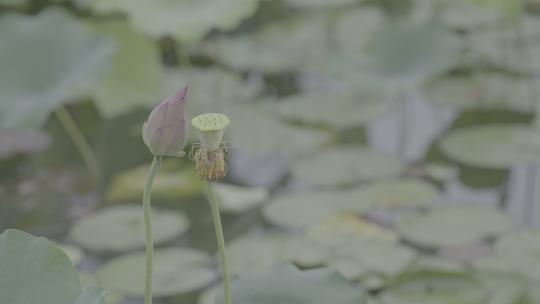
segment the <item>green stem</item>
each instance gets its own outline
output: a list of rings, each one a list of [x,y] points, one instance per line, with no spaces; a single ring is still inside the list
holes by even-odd
[[[103,175],[102,172],[101,167],[97,158],[89,143],[85,138],[82,132],[69,112],[65,106],[60,106],[55,112],[56,115],[59,121],[78,150],[82,159],[89,171],[92,176],[96,181],[100,181]]]
[[[208,199],[210,203],[217,241],[221,267],[222,271],[224,290],[225,299],[227,304],[232,304],[232,298],[230,284],[230,279],[227,259],[225,250],[225,243],[219,210],[219,205],[214,193],[213,186],[211,182],[207,182],[206,187]]]
[[[151,206],[151,190],[155,177],[158,166],[159,161],[158,157],[154,156],[148,175],[145,186],[143,196],[144,221],[145,225],[146,247],[146,262],[145,285],[145,304],[152,304],[152,286],[153,264],[153,236],[152,229]]]

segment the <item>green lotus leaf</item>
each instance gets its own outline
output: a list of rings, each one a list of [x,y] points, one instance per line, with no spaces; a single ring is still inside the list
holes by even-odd
[[[454,260],[443,257],[439,255],[435,256],[431,255],[420,255],[414,262],[409,270],[410,271],[416,271],[453,272],[466,272],[468,268],[464,262]]]
[[[433,77],[443,74],[457,65],[464,48],[460,37],[440,26],[430,23],[420,23],[407,21],[390,24],[373,34],[368,48],[365,54],[360,54],[335,53],[327,69],[332,77],[344,83],[353,86],[360,85],[382,85],[401,88],[407,88],[420,86]]]
[[[203,252],[191,249],[161,249],[154,252],[154,271],[153,275],[154,295],[157,297],[170,296],[198,290],[208,285],[217,278],[217,273],[214,267],[214,261],[210,256]],[[144,253],[135,253],[118,257],[111,260],[98,269],[97,280],[105,287],[109,290],[133,296],[140,296],[144,295],[145,289],[144,279],[145,275],[145,263],[146,257]]]
[[[142,34],[134,31],[127,23],[119,21],[110,22],[92,23],[92,27],[96,32],[109,37],[116,42],[117,48],[112,59],[112,66],[100,81],[94,93],[94,98],[98,108],[104,116],[111,117],[128,112],[139,106],[152,106],[158,103],[160,94],[160,86],[162,82],[162,70],[160,52],[157,44]]]
[[[289,20],[270,24],[258,31],[244,35],[219,38],[202,46],[203,52],[215,57],[228,66],[240,70],[259,70],[272,73],[294,70],[301,68],[309,59],[322,56],[326,48],[323,39],[320,39],[320,33],[326,29],[324,20],[312,17],[310,18],[301,18],[293,21]],[[309,48],[310,52],[306,53],[304,48]]]
[[[244,187],[230,184],[220,183],[215,183],[214,188],[217,196],[220,202],[220,210],[224,212],[233,213],[242,213],[262,204],[269,196],[268,190],[262,188]]]
[[[430,101],[440,105],[461,110],[475,110],[479,109],[496,110],[500,109],[505,110],[511,110],[528,113],[534,111],[536,105],[531,100],[528,94],[530,89],[534,84],[532,80],[527,78],[513,77],[505,74],[495,73],[488,74],[480,74],[469,76],[451,76],[438,79],[430,83],[426,91],[427,96]]]
[[[538,280],[530,280],[529,282],[529,286],[528,291],[523,300],[522,299],[522,303],[526,304],[530,304],[539,303],[540,299],[540,281]]]
[[[189,85],[187,108],[193,117],[199,114],[212,112],[230,114],[225,111],[230,105],[237,104],[243,104],[253,101],[261,92],[261,86],[244,81],[239,74],[230,72],[216,68],[194,68],[186,72],[181,72],[176,69],[169,69],[165,71],[165,77],[162,92],[162,99],[175,94],[182,86]]]
[[[80,273],[81,283],[84,289],[82,290],[87,289],[91,290],[94,289],[97,283],[94,273],[82,272]],[[106,304],[122,304],[127,296],[125,296],[116,292],[107,291],[104,295],[106,299]]]
[[[379,8],[367,6],[363,6],[356,9],[348,9],[340,14],[336,21],[334,32],[337,45],[334,47],[339,50],[349,54],[357,54],[365,52],[370,44],[374,34],[384,27],[385,21],[384,12]]]
[[[454,1],[442,3],[441,12],[441,16],[442,22],[452,28],[460,30],[472,30],[480,28],[484,28],[497,26],[501,22],[503,15],[501,11],[494,7],[491,7],[479,5],[473,0],[458,0]]]
[[[334,248],[340,251],[345,249],[355,242],[360,243],[379,242],[391,244],[396,244],[398,241],[398,236],[392,231],[366,221],[353,214],[341,214],[314,224],[308,227],[305,232],[305,237],[309,240],[326,247]]]
[[[378,288],[387,285],[391,279],[405,272],[415,259],[416,253],[411,249],[402,245],[390,244],[383,242],[364,242],[353,245],[349,245],[345,250],[339,250],[338,255],[331,257],[329,266],[337,269],[338,271],[352,280],[358,280],[361,282],[367,282],[371,288]],[[372,279],[377,279],[377,282],[373,282]]]
[[[404,167],[398,159],[389,155],[375,151],[367,147],[361,146],[341,146],[320,151],[299,159],[293,164],[292,171],[293,177],[308,184],[319,187],[327,187],[349,185],[353,185],[363,181],[370,180],[383,179],[398,176],[403,172]]]
[[[488,304],[510,304],[521,303],[527,292],[528,286],[528,282],[523,276],[512,274],[486,271],[475,275],[480,282],[489,292],[489,299]]]
[[[395,283],[386,291],[381,296],[382,303],[387,304],[416,304],[420,303],[427,304],[452,304],[456,303],[465,304],[480,304],[487,303],[488,297],[488,293],[483,289],[481,284],[471,276],[463,273],[444,272],[420,271],[418,272],[408,273],[397,279]]]
[[[416,254],[411,249],[398,245],[398,237],[394,232],[363,220],[351,214],[333,217],[311,226],[305,231],[306,238],[324,249],[328,252],[327,265],[337,270],[347,278],[351,280],[369,281],[371,287],[384,285],[388,279],[396,276],[404,271],[412,262]]]
[[[0,39],[3,43],[0,47],[0,110],[0,126],[16,128],[38,128],[43,125],[51,112],[63,102],[88,93],[91,86],[106,69],[114,49],[114,43],[102,35],[93,32],[77,19],[61,9],[47,9],[35,16],[25,16],[14,14],[4,14],[0,20]]]
[[[498,254],[508,256],[533,255],[540,255],[540,232],[533,230],[518,230],[507,233],[503,235],[496,241],[495,245],[495,249]]]
[[[176,161],[169,161],[165,160],[162,164],[162,170],[157,174],[152,191],[153,199],[164,200],[174,200],[180,198],[187,198],[197,196],[202,192],[203,184],[195,174],[193,167],[179,167]],[[131,201],[140,199],[143,194],[145,180],[149,167],[145,165],[129,170],[120,173],[113,178],[107,191],[106,196],[107,200],[114,201]]]
[[[227,0],[221,1],[197,0],[160,0],[154,1],[136,0],[127,2],[122,0],[92,0],[88,3],[92,8],[100,12],[121,12],[126,14],[133,27],[146,34],[155,37],[171,36],[180,40],[185,43],[194,42],[204,37],[213,29],[230,30],[236,27],[244,19],[254,14],[261,0]]]
[[[398,231],[406,239],[417,244],[432,247],[448,247],[465,245],[480,241],[483,239],[497,235],[510,229],[511,223],[508,217],[503,213],[495,208],[471,204],[448,204],[434,206],[427,212],[405,215],[400,218],[397,224]]]
[[[286,0],[287,4],[292,7],[296,8],[307,9],[325,9],[343,6],[347,6],[357,4],[364,0],[336,0],[332,1],[322,0]]]
[[[478,272],[496,272],[520,276],[524,276],[531,280],[540,280],[540,258],[537,256],[528,254],[514,255],[502,255],[498,254],[493,256],[489,256],[474,260],[472,263],[473,268]]]
[[[93,287],[88,287],[83,290],[76,303],[74,304],[107,304],[107,302],[105,296],[106,292],[102,289],[98,287],[92,286]]]
[[[360,213],[370,210],[372,204],[366,194],[357,190],[343,190],[341,191],[321,191],[302,193],[291,193],[279,195],[270,200],[270,202],[263,207],[263,214],[266,219],[274,224],[288,228],[295,229],[305,228],[310,225],[316,224],[324,220],[340,214],[353,212]],[[302,216],[297,216],[302,213]]]
[[[125,251],[144,247],[145,243],[144,233],[145,229],[144,224],[143,214],[139,205],[126,205],[108,208],[86,216],[77,221],[70,231],[70,237],[77,243],[86,248],[97,251]],[[153,229],[154,241],[157,245],[171,240],[186,232],[189,226],[189,220],[181,213],[170,211],[153,210]]]
[[[74,265],[79,265],[80,263],[84,258],[84,253],[80,248],[73,245],[65,244],[59,246],[66,254],[70,259]]]
[[[340,275],[334,271],[326,269],[320,269],[305,271],[301,271],[291,266],[286,266],[277,268],[268,273],[243,276],[232,282],[232,292],[236,304],[250,304],[254,303],[263,304],[326,304],[330,303],[337,304],[361,304],[365,303],[365,297],[359,288],[351,286],[349,282]],[[224,303],[223,294],[219,291],[216,303]]]
[[[289,157],[299,156],[322,146],[331,141],[331,136],[329,132],[310,128],[290,125],[284,123],[272,115],[267,110],[254,104],[252,105],[238,106],[226,108],[225,112],[230,118],[232,123],[226,133],[229,138],[231,146],[244,152],[256,155],[283,155]]]
[[[38,238],[18,230],[5,230],[0,236],[0,274],[0,303],[29,303],[52,304],[74,304],[82,291],[78,275],[68,256],[59,248],[45,238]]]
[[[537,135],[539,131],[526,125],[512,124],[491,124],[476,127],[464,128],[451,132],[440,141],[440,147],[446,156],[451,159],[463,164],[481,168],[506,169],[516,165],[537,162],[540,160],[540,140]]]
[[[283,264],[287,262],[292,262],[304,265],[322,265],[326,258],[326,253],[321,247],[302,239],[289,236],[285,234],[273,233],[258,235],[249,235],[234,240],[228,244],[227,250],[230,266],[230,270],[233,275],[243,275],[267,272],[275,266]]]
[[[10,7],[24,8],[25,7],[29,4],[29,0],[0,0],[0,5],[2,5]]]
[[[438,193],[437,189],[431,184],[420,179],[407,178],[403,179],[376,182],[366,186],[363,189],[371,199],[373,203],[372,207],[376,209],[408,207],[417,207],[430,205]]]
[[[283,117],[290,120],[308,124],[326,126],[337,129],[345,129],[357,127],[367,124],[377,118],[388,110],[390,99],[388,95],[380,91],[369,89],[362,90],[331,93],[312,93],[288,97],[279,100],[277,111]]]
[[[515,72],[528,74],[540,71],[540,60],[538,54],[540,54],[540,33],[539,28],[540,24],[535,16],[524,19],[522,27],[523,35],[516,35],[515,28],[499,29],[489,29],[472,32],[470,39],[470,49],[469,60],[474,63],[485,63]],[[523,44],[524,40],[528,44]],[[515,54],[510,57],[509,54]]]

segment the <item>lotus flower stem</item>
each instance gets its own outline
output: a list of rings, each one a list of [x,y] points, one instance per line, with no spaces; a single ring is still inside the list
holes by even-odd
[[[211,206],[211,210],[214,224],[218,247],[220,261],[222,273],[225,299],[225,304],[232,304],[232,298],[230,284],[230,279],[228,263],[226,254],[226,250],[225,243],[221,221],[220,216],[219,208],[219,204],[215,196],[212,182],[206,182],[206,188],[207,196]]]
[[[66,107],[62,105],[55,112],[56,116],[77,149],[90,174],[91,174],[95,181],[99,181],[102,180],[103,175],[100,164],[92,148],[82,133],[82,132],[69,112]]]
[[[158,166],[160,161],[158,157],[154,156],[152,163],[150,167],[144,190],[143,197],[144,220],[145,226],[146,248],[146,262],[145,285],[145,304],[152,304],[152,289],[153,267],[153,234],[152,230],[151,197],[151,190],[155,177]]]

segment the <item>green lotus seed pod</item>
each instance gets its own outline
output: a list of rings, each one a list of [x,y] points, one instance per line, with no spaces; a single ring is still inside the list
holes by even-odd
[[[210,152],[218,150],[221,144],[226,127],[230,124],[230,119],[223,114],[217,113],[207,113],[196,116],[192,120],[192,124],[196,130],[202,146],[204,149]]]

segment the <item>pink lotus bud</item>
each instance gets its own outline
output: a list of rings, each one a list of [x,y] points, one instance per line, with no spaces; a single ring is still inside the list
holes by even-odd
[[[183,89],[179,91],[176,95],[169,97],[153,109],[149,116],[148,120],[144,123],[142,133],[144,142],[149,148],[152,154],[156,156],[182,156],[187,140],[187,120],[185,106],[188,86]]]

